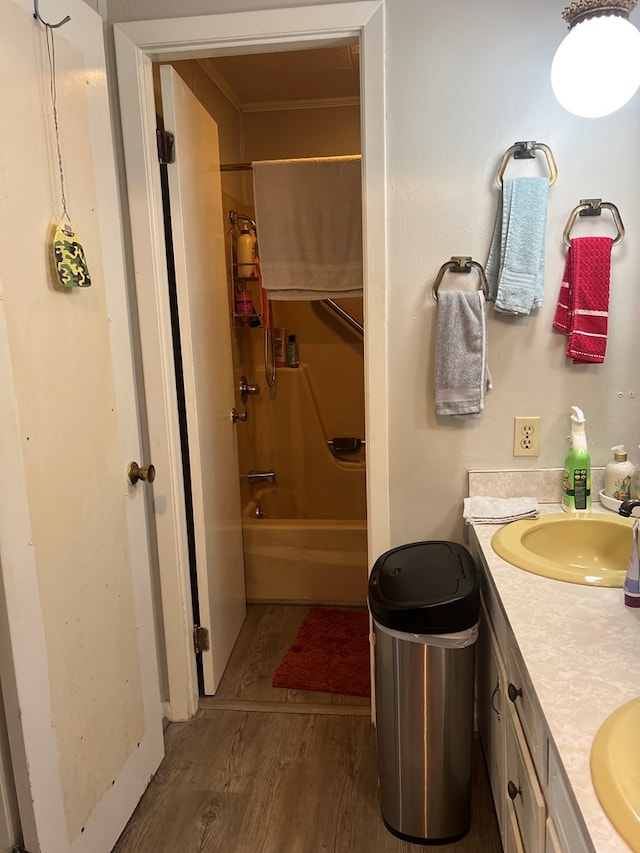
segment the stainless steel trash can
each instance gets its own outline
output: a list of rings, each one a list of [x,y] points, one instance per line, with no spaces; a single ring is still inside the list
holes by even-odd
[[[408,544],[384,553],[375,563],[370,577],[368,598],[375,631],[376,742],[381,813],[387,828],[397,836],[417,843],[442,843],[463,837],[469,829],[471,813],[471,755],[473,728],[474,666],[480,602],[478,573],[469,551],[454,542],[431,541]]]

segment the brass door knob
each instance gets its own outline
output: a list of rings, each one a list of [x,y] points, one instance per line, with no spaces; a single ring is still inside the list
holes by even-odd
[[[141,467],[135,462],[130,462],[127,468],[127,476],[128,480],[131,485],[136,485],[139,480],[140,480],[150,483],[154,483],[156,472],[155,466],[151,464],[147,466]]]

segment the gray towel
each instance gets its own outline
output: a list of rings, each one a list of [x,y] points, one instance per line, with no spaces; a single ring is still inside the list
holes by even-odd
[[[464,499],[463,517],[467,524],[502,524],[517,520],[537,518],[539,514],[537,498],[533,497],[505,498],[497,498],[481,496],[477,496]]]
[[[524,177],[504,180],[502,193],[485,271],[489,287],[489,301],[494,301],[496,311],[505,314],[526,315],[543,304],[544,280],[545,242],[549,179],[542,177]]]
[[[435,415],[476,416],[483,412],[485,391],[491,390],[492,385],[487,363],[487,346],[485,300],[482,292],[449,291],[438,293],[435,356]]]

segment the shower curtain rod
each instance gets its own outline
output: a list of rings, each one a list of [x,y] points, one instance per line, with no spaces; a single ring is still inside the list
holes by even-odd
[[[221,172],[232,171],[251,171],[253,168],[253,163],[249,162],[241,163],[221,164],[220,169]],[[353,155],[359,157],[362,155]],[[303,160],[308,158],[299,158]]]

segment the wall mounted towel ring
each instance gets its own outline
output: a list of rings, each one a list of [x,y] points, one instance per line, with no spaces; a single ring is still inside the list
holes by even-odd
[[[550,185],[554,184],[557,178],[557,167],[551,150],[546,144],[533,141],[520,141],[513,144],[505,153],[501,162],[496,178],[497,185],[502,188],[504,175],[511,155],[515,159],[535,159],[535,150],[541,150],[545,155],[549,169],[550,175]]]
[[[437,292],[444,276],[447,271],[454,273],[462,273],[469,274],[473,268],[478,272],[481,288],[486,298],[488,295],[488,285],[484,270],[481,264],[466,256],[453,256],[450,260],[446,262],[440,267],[432,288],[432,294],[435,301],[438,299]]]
[[[578,205],[571,212],[563,233],[563,241],[567,247],[571,247],[570,232],[577,216],[600,216],[603,208],[611,211],[617,230],[617,234],[613,241],[613,246],[618,245],[624,237],[625,233],[625,229],[618,209],[615,204],[608,202],[604,202],[600,199],[595,198],[593,199],[582,199]]]

